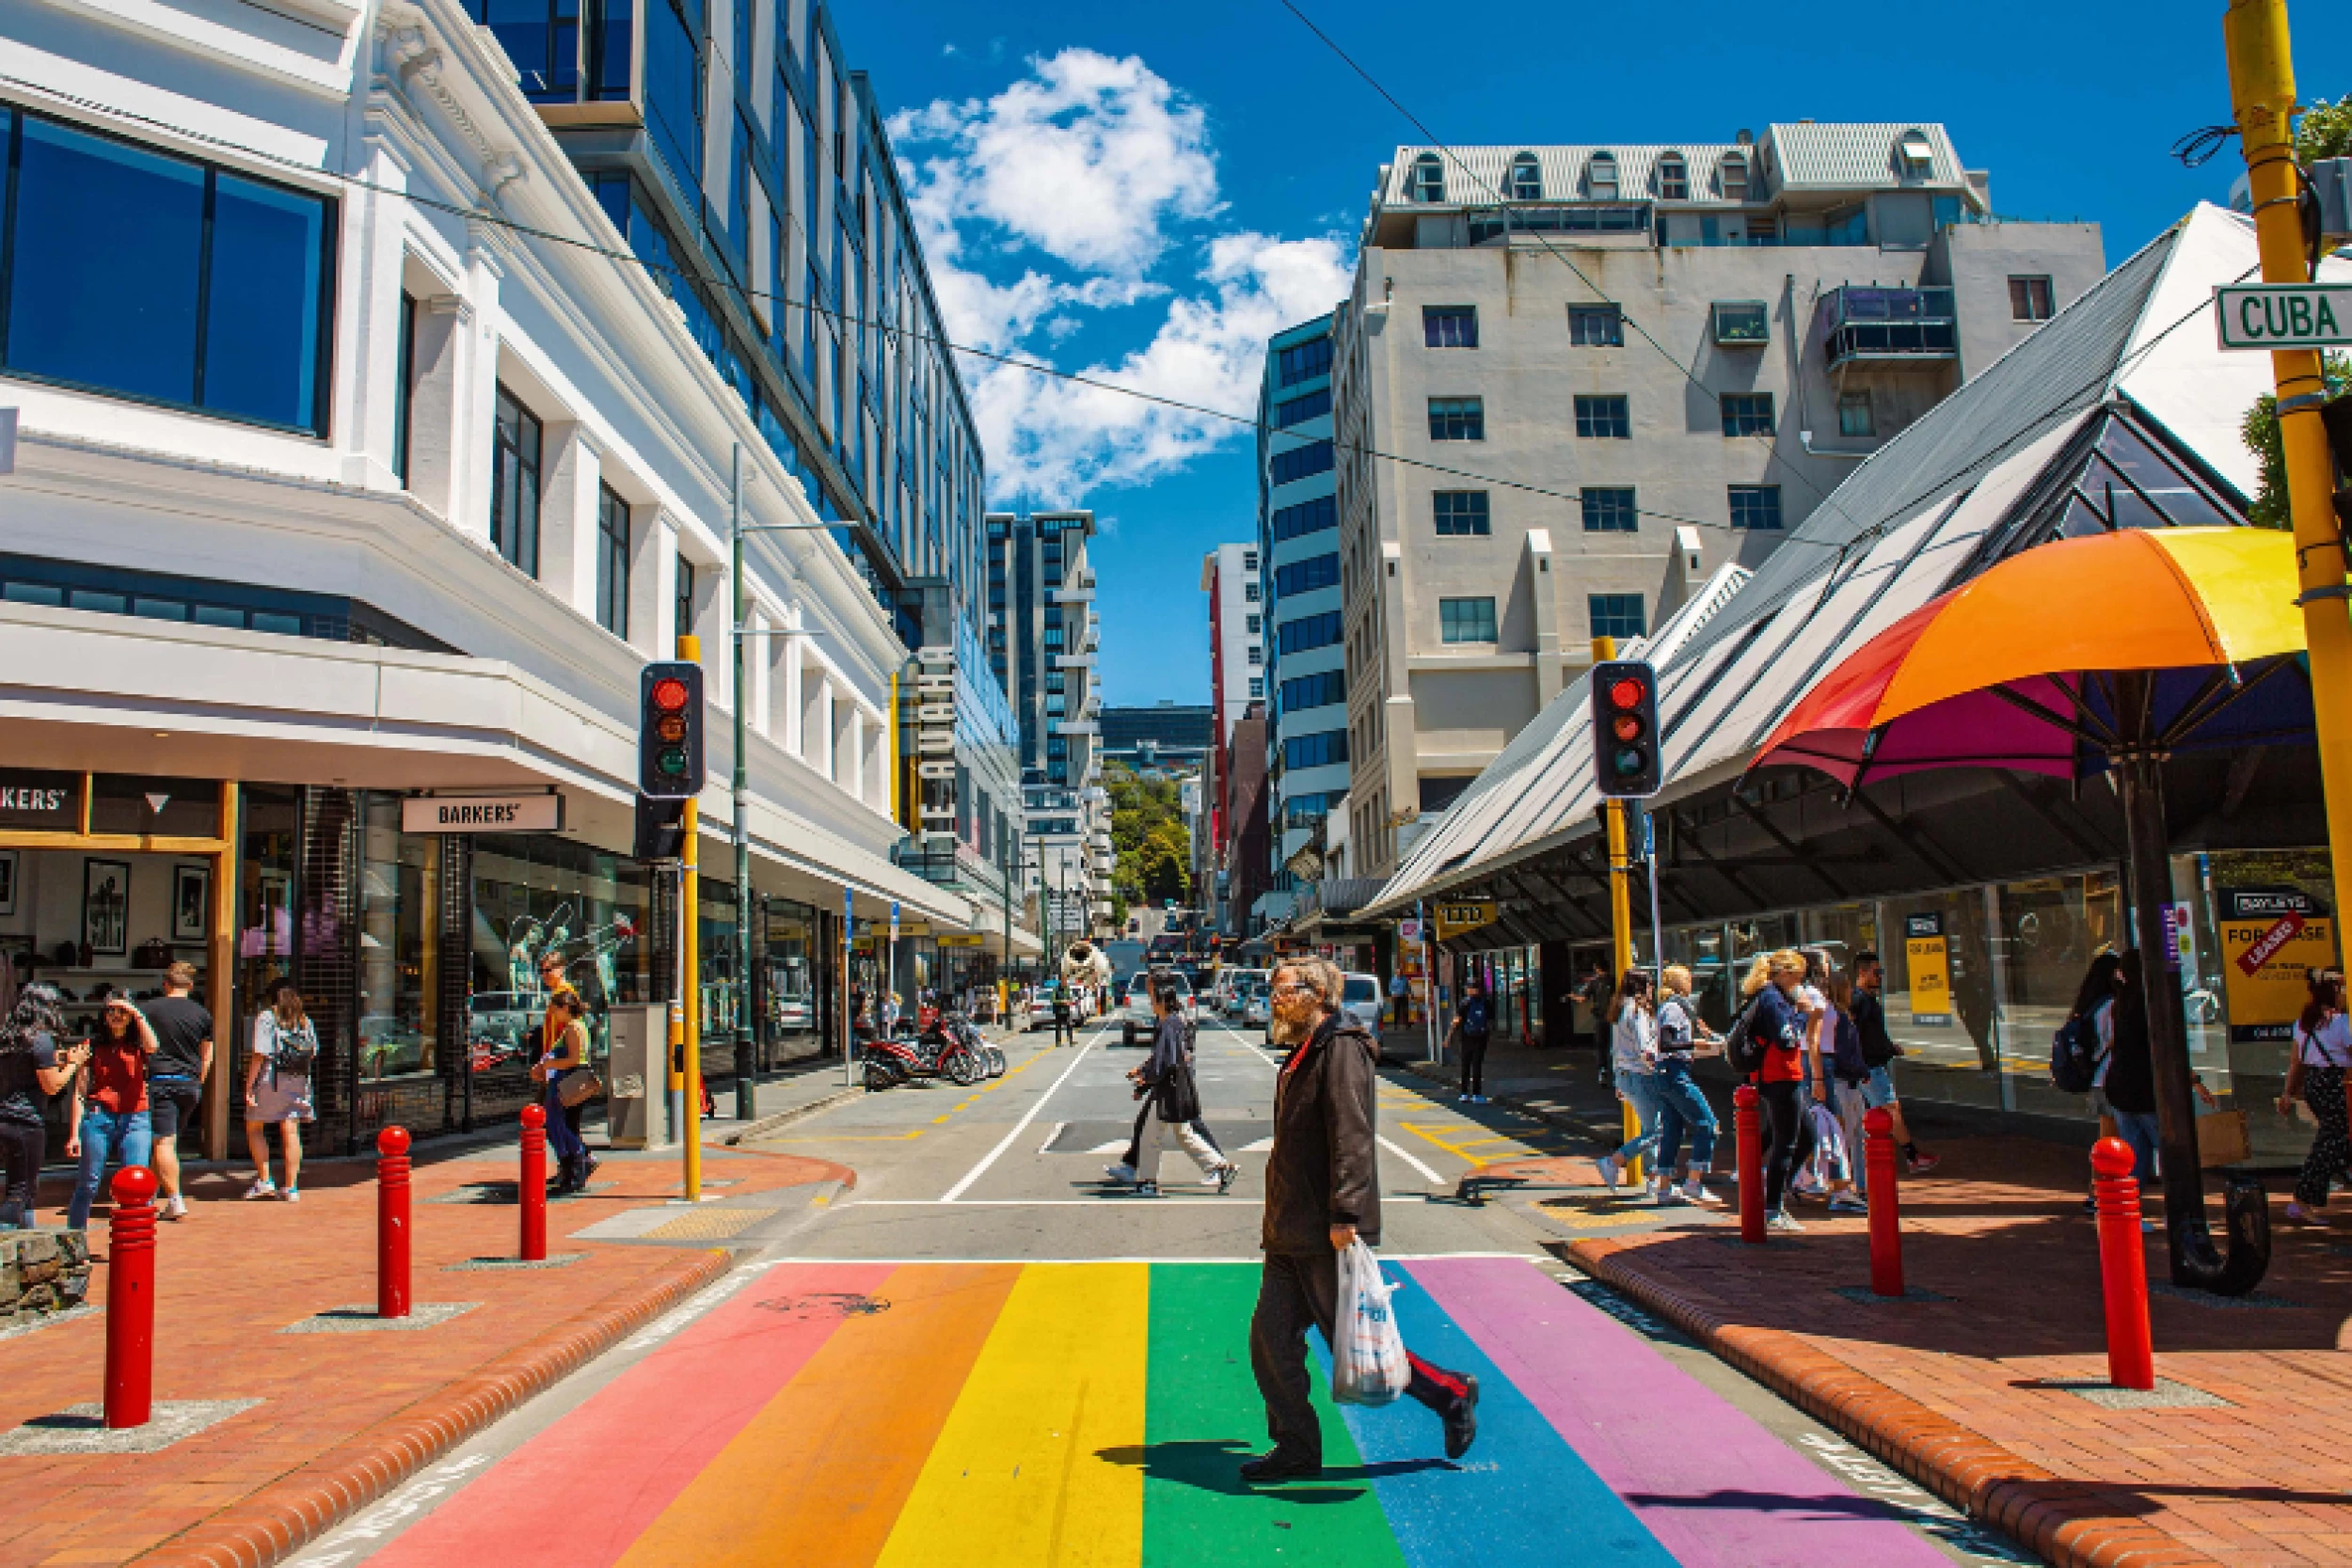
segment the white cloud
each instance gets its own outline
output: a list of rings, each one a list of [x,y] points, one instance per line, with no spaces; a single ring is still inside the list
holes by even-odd
[[[1337,237],[1285,239],[1256,232],[1201,233],[1222,211],[1204,112],[1137,59],[1074,48],[1029,61],[1029,74],[992,97],[933,103],[891,117],[890,130],[906,161],[905,183],[949,336],[962,344],[1040,357],[1104,310],[1166,296],[1166,310],[1148,341],[1116,360],[1079,372],[1089,379],[1250,417],[1268,336],[1327,310],[1346,292],[1353,255]],[[961,359],[996,498],[1080,505],[1090,484],[1142,482],[1232,441],[1252,438],[1247,427],[967,356]],[[1164,280],[1188,261],[1189,279]]]
[[[1210,241],[1201,276],[1208,292],[1174,298],[1152,341],[1112,365],[1091,366],[1078,372],[1089,380],[1252,418],[1267,339],[1276,331],[1328,310],[1348,287],[1348,258],[1336,239],[1284,240],[1241,232]],[[1141,482],[1233,440],[1254,438],[1244,425],[1008,366],[965,358],[962,364],[996,494],[1073,505],[1091,484]]]
[[[914,161],[917,197],[952,198],[957,220],[970,214],[1073,267],[1136,277],[1159,258],[1166,219],[1205,219],[1216,211],[1216,181],[1204,114],[1136,57],[1115,58],[1080,47],[1031,61],[1031,74],[991,98],[935,103],[891,117],[890,133],[901,149],[940,149]]]

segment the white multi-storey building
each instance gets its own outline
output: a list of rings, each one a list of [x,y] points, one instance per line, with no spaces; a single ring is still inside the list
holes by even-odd
[[[845,554],[841,463],[777,443],[759,394],[712,349],[683,256],[662,249],[647,211],[578,171],[497,40],[454,0],[304,3],[223,10],[18,7],[0,16],[0,403],[21,412],[15,472],[0,477],[1,942],[25,972],[65,979],[83,1006],[105,986],[149,990],[169,958],[198,961],[226,1040],[278,977],[302,989],[326,1042],[318,1135],[341,1145],[395,1119],[423,1132],[512,1111],[531,1096],[523,1041],[540,953],[560,952],[593,1002],[660,1002],[673,990],[675,889],[632,857],[641,670],[696,636],[709,688],[699,985],[710,1066],[723,1071],[739,1024],[768,1052],[815,1049],[840,1022],[842,953],[894,905],[937,930],[1001,931],[1001,912],[896,866],[889,686],[910,653],[869,560]],[[753,973],[737,974],[729,826],[730,718],[746,717]],[[730,474],[739,456],[744,517],[760,529],[730,579]],[[203,1117],[208,1150],[225,1151],[229,1097],[215,1091]],[[748,641],[743,689],[732,689],[728,628],[738,603]],[[417,806],[421,793],[494,797],[463,813]]]

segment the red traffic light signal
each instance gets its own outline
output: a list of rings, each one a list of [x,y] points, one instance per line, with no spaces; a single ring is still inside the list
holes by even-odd
[[[653,800],[684,800],[698,794],[704,776],[702,733],[704,698],[703,673],[699,665],[684,661],[664,661],[647,664],[641,678],[640,758],[639,794]]]
[[[1662,772],[1656,708],[1656,673],[1645,661],[1604,661],[1594,667],[1591,683],[1595,777],[1599,794],[1612,799],[1646,798],[1661,788]]]

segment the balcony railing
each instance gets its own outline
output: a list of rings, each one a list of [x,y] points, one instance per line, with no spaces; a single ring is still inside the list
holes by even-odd
[[[1826,362],[1832,367],[1857,361],[1939,361],[1957,358],[1957,327],[1953,293],[1949,288],[1889,288],[1847,285],[1825,293],[1820,307]]]

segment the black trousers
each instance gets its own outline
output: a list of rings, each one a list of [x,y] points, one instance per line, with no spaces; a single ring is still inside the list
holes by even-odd
[[[1138,1160],[1144,1126],[1154,1112],[1151,1099],[1147,1096],[1140,1103],[1122,1163],[1132,1169]],[[1222,1155],[1223,1150],[1203,1117],[1195,1117],[1190,1123],[1191,1130],[1204,1140],[1212,1149]]]
[[[1075,1045],[1075,1022],[1069,1018],[1057,1016],[1054,1021],[1053,1045],[1057,1048],[1065,1043]]]
[[[1770,1081],[1757,1085],[1767,1119],[1765,1150],[1765,1208],[1768,1215],[1781,1207],[1790,1173],[1810,1159],[1817,1141],[1804,1108],[1806,1101],[1802,1084],[1788,1081]]]
[[[36,1190],[45,1148],[45,1128],[40,1124],[0,1119],[0,1173],[5,1175],[5,1185],[0,1187],[0,1227],[31,1227]]]
[[[1269,1435],[1277,1451],[1306,1462],[1321,1464],[1322,1443],[1319,1420],[1311,1402],[1311,1385],[1306,1365],[1308,1328],[1320,1329],[1328,1344],[1332,1338],[1337,1305],[1338,1252],[1329,1250],[1317,1255],[1266,1254],[1260,1291],[1250,1327],[1251,1365],[1267,1413]],[[1407,1354],[1412,1374],[1406,1394],[1440,1416],[1467,1390],[1463,1377]]]
[[[1483,1094],[1483,1071],[1484,1062],[1490,1041],[1489,1035],[1470,1035],[1467,1033],[1461,1036],[1460,1093],[1473,1095]]]

